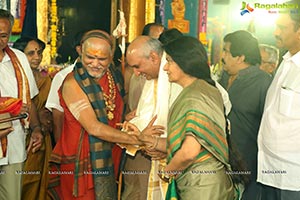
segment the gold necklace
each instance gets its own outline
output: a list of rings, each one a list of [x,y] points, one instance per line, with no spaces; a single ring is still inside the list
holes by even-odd
[[[114,119],[114,115],[113,113],[116,106],[115,104],[116,92],[116,87],[111,73],[108,69],[107,74],[109,86],[108,94],[105,94],[103,88],[102,89],[105,103],[106,107],[107,115],[108,120],[110,120]]]

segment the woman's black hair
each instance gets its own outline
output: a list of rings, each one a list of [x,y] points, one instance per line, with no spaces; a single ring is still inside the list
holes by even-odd
[[[37,42],[42,49],[43,50],[44,50],[46,45],[45,44],[44,42],[37,38],[27,37],[25,36],[20,38],[15,41],[12,47],[21,51],[24,52],[24,50],[30,41],[34,41]]]
[[[225,128],[226,134],[226,138],[228,146],[229,158],[229,163],[231,167],[231,171],[226,172],[231,174],[229,175],[231,176],[234,183],[237,184],[242,184],[246,187],[250,182],[250,174],[247,174],[248,169],[247,169],[245,160],[242,158],[241,154],[237,151],[237,147],[236,146],[231,139],[230,128],[229,124],[229,120],[226,115],[227,114],[224,114],[225,118],[226,122],[226,130]],[[224,109],[224,113],[225,113],[225,107]]]
[[[172,58],[178,65],[183,71],[185,73],[196,78],[206,80],[210,85],[216,86],[210,75],[210,68],[208,64],[208,58],[207,53],[203,45],[200,41],[193,37],[187,36],[181,36],[176,39],[171,41],[164,45],[164,48],[167,54],[171,56]]]
[[[171,29],[165,30],[165,31],[161,33],[158,39],[163,45],[165,45],[170,42],[178,38],[183,36],[183,33],[178,30],[179,29],[173,28]]]

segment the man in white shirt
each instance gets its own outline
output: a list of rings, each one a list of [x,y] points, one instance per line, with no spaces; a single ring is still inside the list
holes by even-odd
[[[277,27],[274,33],[278,47],[287,49],[288,51],[284,56],[267,94],[264,111],[258,137],[258,176],[257,181],[263,184],[262,191],[262,200],[296,200],[300,199],[300,108],[300,14],[298,9],[300,2],[299,0],[293,0],[288,4],[297,5],[298,7],[291,6],[287,12],[281,13],[277,21]]]
[[[128,105],[129,111],[133,111],[137,108],[140,97],[142,93],[143,88],[146,80],[145,77],[136,75],[136,74],[131,71],[132,74],[129,79],[128,98]],[[163,25],[158,23],[149,23],[145,25],[142,32],[142,35],[147,36],[158,39],[161,34],[164,30],[165,29]],[[128,70],[129,71],[130,71],[129,67]]]
[[[64,111],[59,101],[58,91],[60,88],[65,78],[73,69],[75,65],[75,63],[58,72],[54,77],[52,81],[51,86],[46,103],[45,107],[52,112],[53,120],[53,131],[55,142],[59,139],[62,128],[63,121]]]
[[[73,64],[68,66],[62,70],[57,73],[54,77],[52,81],[51,86],[46,103],[45,107],[52,112],[53,120],[53,131],[55,143],[59,139],[62,128],[63,121],[64,111],[59,101],[58,91],[60,88],[65,78],[73,69],[76,63],[80,61],[80,58],[78,57]],[[85,32],[84,31],[80,31],[75,35],[74,39],[74,43],[73,45],[78,55],[80,55],[81,48],[81,44],[80,42],[82,37]]]
[[[25,142],[26,134],[25,129],[31,128],[31,136],[29,146],[27,149],[33,152],[37,151],[41,146],[43,137],[41,133],[41,128],[38,120],[35,106],[30,100],[39,93],[30,67],[26,55],[18,50],[11,48],[7,46],[13,25],[14,19],[10,12],[0,9],[0,31],[1,39],[0,46],[0,97],[7,97],[18,98],[22,99],[23,105],[21,112],[28,112],[30,115],[30,125],[27,119],[22,123],[18,120],[13,121],[13,131],[7,135],[7,151],[5,156],[0,159],[0,199],[10,199],[17,200],[21,199],[21,187],[23,163],[26,158],[26,146]]]
[[[154,116],[157,115],[156,124],[166,126],[169,107],[181,90],[181,86],[169,83],[167,74],[163,71],[163,67],[166,62],[161,43],[157,39],[146,36],[139,36],[129,45],[126,58],[129,66],[132,67],[136,74],[140,76],[144,76],[147,79],[144,86],[140,99],[138,103],[134,118],[130,122],[136,125],[141,130],[143,130]],[[140,200],[148,199],[149,200],[156,200],[165,199],[166,185],[157,175],[159,164],[164,164],[164,153],[159,151],[153,151],[151,157],[157,160],[151,161],[150,157],[138,151],[134,156],[127,156],[124,168],[124,189],[122,195],[122,199],[127,200],[133,199]],[[161,137],[167,137],[165,135]]]

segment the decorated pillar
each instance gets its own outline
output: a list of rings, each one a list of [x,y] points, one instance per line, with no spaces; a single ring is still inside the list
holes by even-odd
[[[145,24],[155,22],[155,2],[156,4],[155,0],[146,0],[145,11]]]
[[[127,33],[128,33],[127,41],[130,42],[137,36],[140,35],[140,34],[145,23],[145,0],[127,0],[129,1],[124,2],[124,11],[126,22],[127,20],[128,29]]]
[[[50,54],[50,45],[48,42],[48,38],[49,22],[48,15],[46,15],[44,14],[49,12],[48,5],[49,5],[48,1],[43,1],[37,0],[37,24],[38,38],[45,42],[46,43],[46,47],[43,54],[43,59],[41,65],[43,66],[50,63],[51,59]]]
[[[199,0],[199,22],[198,26],[199,30],[199,40],[205,45],[207,45],[206,32],[207,34],[207,16],[208,4],[208,0]]]
[[[122,0],[120,0],[119,4],[118,5],[118,0],[111,0],[111,17],[110,26],[110,30],[114,30],[117,25],[117,22],[118,10],[123,10],[123,4]]]
[[[57,39],[58,21],[58,15],[57,4],[56,0],[51,0],[50,9],[50,21],[49,19],[50,25],[50,50],[51,62],[55,62],[55,59],[57,55]]]
[[[128,29],[127,32],[128,34],[127,41],[130,42],[142,33],[143,28],[145,24],[150,23],[155,21],[155,0],[127,0],[123,2],[123,6]]]

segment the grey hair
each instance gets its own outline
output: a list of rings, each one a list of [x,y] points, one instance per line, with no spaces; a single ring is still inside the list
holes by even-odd
[[[274,46],[266,44],[260,44],[259,46],[260,50],[262,50],[268,53],[269,57],[268,62],[275,63],[273,64],[278,64],[279,60],[279,49]]]
[[[158,39],[152,38],[149,37],[149,41],[148,39],[147,41],[141,50],[143,56],[148,58],[149,57],[151,52],[154,51],[160,56],[162,56],[163,52],[162,44],[161,43]]]
[[[5,19],[9,20],[11,26],[11,30],[12,29],[14,22],[14,17],[9,11],[2,9],[0,9],[0,19]]]

